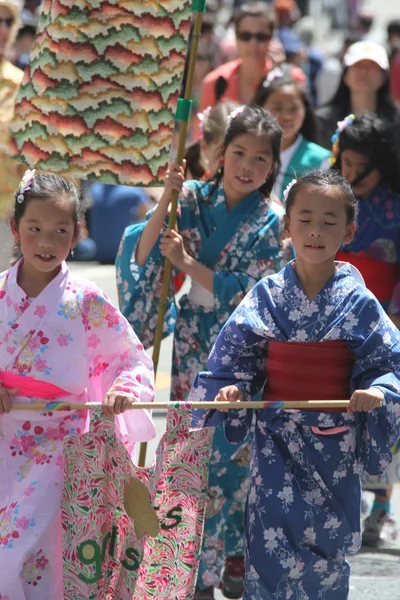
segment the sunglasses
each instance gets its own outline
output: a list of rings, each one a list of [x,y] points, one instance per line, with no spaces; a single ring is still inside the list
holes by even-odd
[[[236,36],[240,41],[247,42],[254,38],[257,42],[264,43],[268,41],[271,41],[272,37],[272,33],[254,33],[248,32],[242,31],[244,32],[238,32],[237,31]]]
[[[9,29],[11,28],[14,22],[13,18],[9,17],[7,18],[0,18],[0,26],[3,25],[4,25]]]

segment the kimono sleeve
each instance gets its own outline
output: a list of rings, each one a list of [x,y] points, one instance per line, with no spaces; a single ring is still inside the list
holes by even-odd
[[[125,229],[120,245],[116,260],[116,278],[120,309],[125,317],[137,332],[146,349],[154,344],[154,334],[158,317],[159,305],[164,269],[164,259],[159,250],[159,242],[161,235],[144,265],[140,266],[136,263],[135,258],[136,251],[141,235],[153,211],[149,211],[146,222],[132,225]],[[164,337],[173,332],[176,320],[176,309],[173,288],[171,281],[163,332]]]
[[[86,334],[86,352],[89,370],[89,398],[100,403],[109,390],[124,392],[132,395],[136,402],[152,402],[154,398],[154,378],[152,361],[145,351],[143,346],[129,324],[116,307],[112,305],[100,290],[92,289],[84,294],[82,311]],[[116,433],[120,440],[131,450],[135,442],[149,440],[155,437],[155,427],[149,410],[129,410],[121,415],[116,416]]]
[[[283,227],[282,217],[277,213],[271,210],[267,223],[260,227],[255,240],[253,240],[250,247],[241,249],[240,258],[236,265],[228,271],[215,271],[213,285],[215,311],[219,322],[225,322],[232,311],[242,301],[244,297],[262,278],[277,272],[282,268],[284,262],[281,252],[281,245],[280,241]]]
[[[372,296],[357,303],[353,310],[359,321],[368,332],[364,339],[360,340],[355,348],[349,347],[355,352],[356,362],[354,367],[351,385],[351,392],[357,389],[367,389],[372,386],[381,389],[384,394],[384,402],[382,407],[366,413],[354,412],[357,428],[357,441],[359,458],[362,469],[372,476],[382,474],[391,462],[392,455],[391,448],[400,437],[400,333],[388,317],[376,299]]]
[[[267,347],[268,325],[263,312],[263,290],[264,284],[261,280],[247,296],[231,316],[221,331],[212,350],[207,363],[208,371],[197,374],[188,399],[195,401],[213,401],[220,388],[230,385],[235,385],[244,391],[246,400],[251,400],[256,394],[260,392],[265,382],[265,367],[267,355]],[[229,442],[240,443],[246,439],[250,429],[252,418],[252,411],[244,410],[232,410],[227,413],[215,411],[194,410],[193,415],[193,423],[194,427],[215,426],[223,422],[226,437]]]

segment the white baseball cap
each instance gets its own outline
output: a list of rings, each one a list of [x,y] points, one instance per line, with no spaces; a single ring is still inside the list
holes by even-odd
[[[369,60],[377,64],[382,69],[386,71],[389,69],[389,61],[387,53],[384,47],[372,41],[365,40],[354,43],[350,46],[344,57],[344,63],[347,68],[363,60]]]

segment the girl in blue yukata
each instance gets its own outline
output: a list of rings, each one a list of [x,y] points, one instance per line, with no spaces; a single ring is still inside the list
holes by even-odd
[[[317,126],[310,98],[308,93],[303,84],[293,79],[289,73],[277,68],[270,72],[260,86],[255,97],[255,103],[270,111],[282,129],[283,133],[281,152],[281,166],[273,191],[282,202],[283,192],[291,180],[304,174],[308,171],[329,166],[330,151],[318,145],[318,139]]]
[[[344,600],[348,598],[350,569],[344,554],[357,552],[360,546],[361,469],[373,475],[380,473],[391,461],[391,448],[400,433],[400,334],[375,297],[353,274],[350,264],[335,262],[336,252],[342,244],[352,243],[356,227],[357,204],[349,184],[336,171],[314,171],[293,182],[286,196],[285,234],[291,237],[297,256],[280,273],[266,277],[257,283],[228,320],[219,335],[208,360],[208,371],[196,375],[190,400],[233,401],[251,400],[261,390],[266,407],[258,412],[251,457],[249,493],[246,509],[246,568],[244,600],[281,600],[291,598],[306,600]],[[195,412],[194,425],[215,426],[223,421],[225,434],[229,441],[239,443],[247,433],[252,419],[251,410],[222,411]],[[277,401],[350,399],[348,412],[340,408],[296,410],[279,408]]]
[[[230,114],[224,138],[219,169],[208,182],[192,181],[184,182],[183,168],[173,164],[168,175],[164,193],[157,207],[148,216],[147,223],[128,226],[122,240],[117,261],[117,280],[120,304],[123,313],[140,335],[145,346],[152,346],[157,318],[164,260],[167,256],[176,269],[189,275],[192,281],[190,291],[180,299],[177,309],[172,288],[166,315],[164,333],[174,333],[171,400],[186,400],[195,375],[205,368],[208,355],[222,326],[250,289],[264,276],[279,271],[283,264],[280,252],[280,241],[283,231],[283,209],[269,199],[280,164],[281,129],[267,111],[259,107],[240,107]],[[214,599],[214,588],[219,586],[225,553],[224,544],[230,558],[244,556],[243,533],[244,507],[248,482],[248,461],[246,467],[243,448],[228,444],[221,427],[215,432],[209,479],[210,513],[206,523],[201,565],[195,598]],[[178,231],[167,230],[168,210],[173,190],[179,192]],[[243,587],[243,573],[234,572],[236,585],[224,591],[240,598]],[[225,535],[227,518],[236,520],[237,526],[227,542]]]
[[[400,327],[400,307],[395,290],[400,278],[400,160],[393,135],[387,124],[373,115],[367,115],[357,118],[352,114],[338,124],[338,129],[333,138],[332,165],[351,183],[359,205],[358,227],[353,240],[338,253],[337,259],[347,261],[357,267],[361,273],[368,288],[373,292],[396,325]],[[383,540],[392,540],[399,534],[396,522],[391,512],[390,502],[392,493],[392,487],[374,490],[375,497],[370,514],[363,524],[363,545],[378,546]]]

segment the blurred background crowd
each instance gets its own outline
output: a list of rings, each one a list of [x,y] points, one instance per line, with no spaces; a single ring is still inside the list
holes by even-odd
[[[394,18],[383,27],[376,28],[376,16],[372,7],[364,0],[266,0],[249,4],[239,0],[207,0],[197,59],[193,95],[193,109],[188,141],[188,161],[194,174],[204,175],[209,171],[208,158],[201,151],[201,119],[204,111],[220,102],[229,100],[242,104],[254,101],[259,86],[276,68],[298,81],[310,97],[313,127],[307,138],[329,150],[337,123],[351,113],[358,115],[373,111],[392,122],[397,144],[400,148],[400,121],[396,106],[400,101],[400,18]],[[106,264],[114,261],[122,233],[127,224],[143,220],[147,211],[157,200],[160,191],[95,184],[86,189],[86,224],[81,241],[75,255],[75,260],[95,260]],[[0,0],[0,149],[7,136],[3,132],[12,115],[12,106],[34,38],[40,12],[40,1],[28,0],[23,4],[16,0]],[[8,163],[3,152],[0,164],[0,211],[5,217],[12,203],[12,193],[21,175],[14,165]],[[3,221],[0,231],[4,246],[7,231]],[[290,135],[287,131],[286,147],[290,148]],[[262,98],[264,107],[270,108],[267,98]],[[6,267],[0,256],[0,268]],[[280,124],[285,130],[285,122],[281,118]]]

